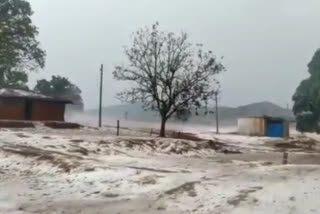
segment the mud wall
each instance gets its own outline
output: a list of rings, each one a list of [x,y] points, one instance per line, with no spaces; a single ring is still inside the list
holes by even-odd
[[[24,120],[25,116],[25,110],[24,112],[25,106],[25,102],[23,99],[9,98],[0,98],[0,119],[3,120]]]
[[[64,121],[65,104],[61,103],[57,103],[44,101],[34,101],[32,104],[32,120],[37,121]]]
[[[238,133],[243,135],[258,136],[265,136],[266,132],[265,126],[266,128],[265,119],[263,118],[241,118],[239,119],[238,120]]]

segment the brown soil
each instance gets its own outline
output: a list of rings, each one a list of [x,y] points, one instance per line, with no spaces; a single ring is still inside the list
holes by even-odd
[[[45,121],[44,124],[45,126],[55,129],[79,129],[83,127],[82,125],[76,123],[64,122],[47,121]]]
[[[194,185],[201,182],[198,181],[194,181],[196,182],[188,182],[181,185],[172,189],[165,191],[165,194],[170,195],[171,195],[179,193],[187,192],[190,197],[194,197],[197,196]]]
[[[249,189],[242,190],[238,193],[240,194],[236,196],[227,200],[227,203],[236,207],[237,206],[242,202],[247,200],[250,194],[262,189],[264,188],[261,187],[253,187]]]
[[[317,143],[318,142],[313,139],[308,137],[302,136],[299,137],[286,139],[278,141],[270,142],[266,142],[266,144],[265,145],[286,150],[295,149],[293,150],[300,149],[302,150],[300,151],[317,151],[315,147]]]
[[[0,120],[0,128],[33,128],[35,127],[33,123],[30,121],[16,121],[4,120]]]

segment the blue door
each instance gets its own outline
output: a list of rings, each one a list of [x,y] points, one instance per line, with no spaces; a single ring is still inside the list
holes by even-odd
[[[266,135],[269,137],[283,137],[284,129],[283,123],[277,122],[278,123],[274,122],[268,122],[267,124],[267,128]]]

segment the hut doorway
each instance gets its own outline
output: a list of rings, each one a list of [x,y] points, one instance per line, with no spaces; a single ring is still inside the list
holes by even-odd
[[[25,119],[28,120],[32,120],[32,101],[28,100],[26,101],[25,110]]]
[[[284,135],[284,122],[280,120],[267,120],[266,135],[266,136],[271,137],[283,137]]]

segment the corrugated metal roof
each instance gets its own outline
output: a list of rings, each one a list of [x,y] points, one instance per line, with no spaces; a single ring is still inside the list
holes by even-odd
[[[11,98],[23,98],[35,100],[43,100],[55,102],[69,103],[73,103],[70,100],[62,99],[50,96],[45,95],[32,91],[25,90],[21,89],[5,88],[0,88],[0,97]]]

